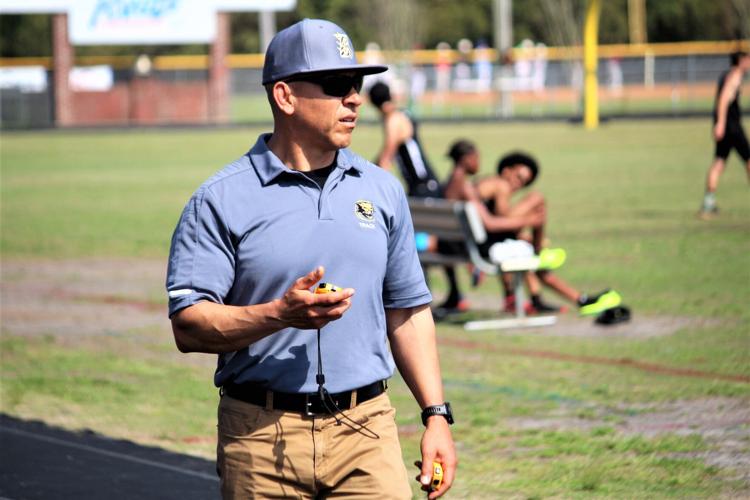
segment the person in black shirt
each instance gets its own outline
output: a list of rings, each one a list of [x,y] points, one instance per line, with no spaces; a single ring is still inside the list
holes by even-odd
[[[736,150],[745,163],[747,172],[750,180],[750,146],[741,123],[741,113],[739,104],[740,92],[743,76],[750,68],[750,55],[740,51],[730,55],[731,67],[719,77],[713,120],[713,136],[716,143],[715,150],[715,157],[708,171],[703,203],[699,214],[701,218],[708,219],[718,213],[715,194],[720,177],[724,170],[727,158],[732,149]]]
[[[381,114],[384,134],[383,147],[374,163],[389,171],[395,162],[406,185],[407,194],[411,197],[425,198],[429,197],[442,198],[444,194],[442,187],[430,164],[418,138],[416,121],[406,113],[398,108],[392,100],[389,86],[382,82],[377,82],[369,90],[369,99]],[[435,314],[441,316],[447,314],[466,311],[470,306],[460,293],[454,268],[446,265],[444,269],[449,283],[449,293],[443,303],[436,307]]]
[[[440,184],[421,146],[417,133],[417,125],[413,118],[398,108],[392,100],[389,87],[381,82],[377,82],[369,89],[369,97],[372,104],[380,111],[383,121],[384,143],[375,163],[388,171],[395,161],[407,186],[407,192],[409,196],[422,197],[442,197],[442,190]]]

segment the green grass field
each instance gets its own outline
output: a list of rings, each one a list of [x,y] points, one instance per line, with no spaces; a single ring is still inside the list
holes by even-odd
[[[560,274],[584,291],[616,286],[637,318],[681,320],[674,333],[660,336],[554,336],[539,330],[465,333],[459,326],[440,323],[438,333],[447,397],[453,403],[458,422],[453,428],[461,463],[451,498],[709,498],[750,496],[747,474],[705,458],[721,455],[722,442],[701,431],[701,404],[750,407],[750,204],[747,178],[737,157],[732,157],[717,194],[722,214],[710,223],[694,218],[702,197],[704,175],[712,155],[709,124],[703,120],[608,123],[595,131],[559,124],[507,125],[451,124],[422,126],[422,139],[440,175],[447,173],[446,149],[456,137],[475,139],[482,154],[482,175],[491,174],[498,156],[516,147],[535,153],[543,166],[537,187],[547,197],[550,216],[548,233],[553,245],[566,247],[570,259]],[[188,196],[205,178],[248,149],[261,129],[4,133],[0,143],[3,291],[25,276],[11,271],[17,263],[119,261],[166,262],[170,235]],[[101,317],[101,335],[78,340],[49,328],[29,334],[4,319],[1,338],[2,412],[26,418],[37,418],[71,429],[86,429],[212,458],[216,394],[211,382],[210,356],[176,354],[164,309],[159,327],[129,330],[112,318]],[[418,458],[420,431],[418,408],[397,376],[390,391],[397,410],[406,464]],[[687,409],[684,425],[653,434],[633,424],[654,421],[675,403]],[[128,290],[107,292],[157,309],[166,304],[160,276],[138,297]],[[359,127],[352,148],[367,158],[374,157],[381,141],[378,127]],[[741,456],[750,454],[747,417],[725,430],[740,433],[735,444]],[[476,294],[500,301],[498,284],[489,278]],[[104,303],[95,290],[77,302]],[[433,278],[438,296],[442,291],[439,271]]]

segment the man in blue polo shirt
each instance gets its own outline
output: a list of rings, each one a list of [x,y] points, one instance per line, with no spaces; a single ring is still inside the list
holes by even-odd
[[[274,133],[261,135],[250,151],[205,182],[187,203],[172,239],[167,280],[169,312],[177,345],[182,352],[207,352],[220,354],[214,382],[220,389],[217,462],[224,498],[314,497],[331,495],[365,498],[411,498],[385,382],[397,366],[421,408],[426,429],[422,440],[420,481],[425,489],[430,481],[433,461],[443,463],[444,482],[428,496],[436,499],[451,487],[457,462],[449,426],[453,417],[444,399],[428,290],[419,265],[405,193],[394,177],[346,149],[356,123],[363,75],[385,71],[387,67],[357,64],[350,40],[341,28],[327,21],[306,19],[276,34],[268,48],[262,77],[274,118]],[[324,280],[344,287],[325,294],[310,291]]]

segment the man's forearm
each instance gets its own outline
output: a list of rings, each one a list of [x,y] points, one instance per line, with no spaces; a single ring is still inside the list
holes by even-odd
[[[392,163],[389,157],[386,155],[381,154],[378,158],[376,164],[382,168],[386,170],[390,170]]]
[[[527,225],[522,217],[498,216],[491,213],[483,203],[476,203],[475,205],[479,211],[482,222],[486,230],[491,232],[506,231],[517,231],[522,229]]]
[[[724,94],[722,93],[717,106],[717,124],[722,130],[725,129],[727,113],[729,104],[729,100],[725,98]]]
[[[399,370],[421,408],[434,405],[439,405],[445,402],[440,371],[436,341],[435,327],[428,304],[415,308],[386,310],[386,318],[391,350]],[[433,461],[442,464],[445,476],[443,486],[440,490],[429,493],[429,498],[433,499],[443,495],[451,486],[454,480],[457,463],[455,449],[448,421],[442,416],[436,415],[427,418],[426,427],[420,445],[422,461],[416,465],[420,468],[419,482],[425,487],[429,485],[432,473]]]
[[[322,279],[324,274],[324,268],[319,266],[315,270],[300,278],[279,298],[266,303],[244,306],[229,306],[206,301],[197,303],[178,312],[172,318],[172,325],[176,343],[179,349],[184,352],[222,353],[236,351],[284,328],[291,327],[302,329],[317,329],[332,321],[339,319],[349,308],[354,290],[350,288],[324,294],[314,294],[308,289]]]
[[[741,79],[730,74],[719,96],[717,107],[717,125],[723,130],[726,126],[726,121],[729,105],[734,98],[741,82]]]
[[[205,301],[179,311],[172,319],[172,327],[178,349],[183,352],[223,353],[239,350],[283,328],[283,324],[274,312],[276,308],[273,302],[243,307],[223,305]]]
[[[391,349],[398,369],[422,409],[426,406],[442,404],[444,400],[443,390],[437,349],[434,323],[428,304],[417,308],[403,309],[390,309],[386,311],[386,318]]]

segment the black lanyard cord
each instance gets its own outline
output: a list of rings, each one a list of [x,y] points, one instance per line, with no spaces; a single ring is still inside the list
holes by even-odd
[[[321,345],[321,329],[317,328],[317,359],[318,363],[317,370],[316,381],[318,385],[318,394],[325,408],[336,420],[337,424],[344,423],[351,428],[367,437],[375,439],[380,439],[379,435],[364,425],[357,422],[352,419],[341,410],[337,405],[330,394],[324,386],[325,382],[325,376],[323,372]],[[338,414],[343,418],[339,421]]]

